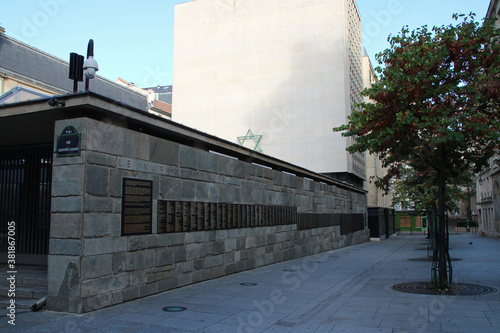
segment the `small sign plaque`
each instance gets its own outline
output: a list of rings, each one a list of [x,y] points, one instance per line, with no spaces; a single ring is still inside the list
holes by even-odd
[[[80,146],[81,136],[73,126],[66,126],[59,137],[58,135],[56,151],[57,157],[63,157],[80,156]]]
[[[151,234],[152,230],[152,216],[153,182],[148,180],[124,178],[123,183],[122,208],[122,236],[144,234]]]

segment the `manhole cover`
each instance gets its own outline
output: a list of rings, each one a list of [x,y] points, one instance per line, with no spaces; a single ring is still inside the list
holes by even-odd
[[[256,286],[257,284],[258,283],[245,282],[244,283],[240,283],[240,285],[245,286]]]
[[[431,262],[432,260],[432,258],[424,257],[426,258],[414,258],[406,259],[409,261],[420,261]],[[451,258],[451,261],[459,261],[463,259],[457,258]]]
[[[166,307],[165,307],[161,310],[168,312],[181,312],[187,310],[187,308],[186,307],[176,306],[168,306]]]
[[[437,295],[460,296],[471,296],[484,295],[494,293],[498,291],[495,288],[487,286],[467,283],[453,283],[451,290],[447,290],[441,291],[431,288],[430,283],[428,282],[411,282],[407,283],[403,283],[394,285],[391,287],[392,289],[400,292],[417,294],[430,295]]]

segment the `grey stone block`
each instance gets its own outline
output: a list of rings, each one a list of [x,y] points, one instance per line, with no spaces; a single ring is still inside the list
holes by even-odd
[[[171,142],[157,138],[151,138],[150,145],[150,159],[152,162],[169,165],[178,166],[179,162],[179,144]]]
[[[129,274],[125,273],[120,273],[110,276],[106,276],[82,281],[82,297],[86,297],[93,296],[106,293],[117,290],[121,290],[128,286],[129,282]]]
[[[217,202],[219,198],[219,188],[218,184],[214,183],[210,183],[209,185],[208,200],[210,202]]]
[[[78,256],[81,254],[81,239],[61,239],[51,238],[49,246],[49,253],[52,255],[57,255]]]
[[[155,235],[147,235],[146,238],[147,247],[151,249],[152,248],[158,248],[158,247],[162,248],[167,246],[167,236],[164,234],[159,234]]]
[[[236,250],[236,239],[232,238],[230,238],[225,240],[225,252],[232,252]]]
[[[182,180],[181,183],[181,199],[184,200],[194,200],[196,196],[196,183],[195,181],[187,180]]]
[[[151,136],[146,134],[128,130],[125,130],[124,137],[123,152],[123,156],[125,156],[136,159],[144,160],[148,161],[150,157],[150,148],[149,144]]]
[[[196,171],[198,168],[198,150],[187,146],[182,145],[180,146],[179,157],[179,164],[181,168],[195,169]]]
[[[113,254],[105,254],[107,255],[88,256],[82,258],[82,279],[90,279],[109,275],[113,274]]]
[[[241,186],[237,186],[235,187],[234,188],[234,197],[233,202],[236,203],[241,203],[242,201],[242,191]]]
[[[170,290],[178,287],[179,286],[178,277],[177,276],[164,280],[158,282],[158,291],[161,292],[168,290]]]
[[[210,184],[208,183],[197,183],[196,186],[196,191],[195,196],[197,200],[198,201],[205,202],[209,202],[210,194],[209,196]]]
[[[232,176],[233,174],[233,164],[234,160],[230,158],[222,156],[218,156],[219,162],[219,166],[218,171],[219,169],[219,175],[223,176]],[[222,180],[222,184],[226,181]]]
[[[182,195],[181,190],[181,181],[179,178],[165,177],[160,177],[159,198],[165,200],[180,200]]]
[[[50,227],[50,233],[51,237],[56,238],[81,238],[82,224],[83,218],[83,214],[78,213],[74,213],[58,214],[55,213],[51,214]]]
[[[274,171],[273,184],[278,186],[282,186],[283,184],[283,173],[279,171]]]
[[[57,166],[53,168],[52,177],[52,196],[78,196],[83,194],[83,182],[84,168],[83,163],[79,165],[73,165]]]
[[[213,242],[209,245],[211,245],[211,249],[210,253],[214,255],[219,254],[223,254],[225,251],[225,241],[223,240],[218,240]]]
[[[232,274],[238,272],[238,267],[237,263],[230,263],[225,266],[225,270],[224,274],[227,275]]]
[[[234,186],[221,184],[219,187],[219,198],[220,202],[227,203],[233,203],[234,201],[234,196],[235,192],[234,190]]]
[[[205,255],[205,249],[204,244],[198,243],[194,243],[186,245],[186,258],[187,260],[191,260],[201,258]]]
[[[108,196],[108,174],[109,169],[105,167],[99,166],[87,166],[85,172],[86,178],[85,176],[86,182],[86,191],[88,194],[100,196]]]
[[[120,252],[127,252],[127,241],[126,237],[107,237],[105,238],[87,239],[83,240],[83,256],[111,253]]]
[[[114,291],[110,294],[112,294],[112,304],[119,304],[124,302],[123,297],[123,292],[121,291]]]
[[[262,175],[265,179],[272,180],[273,180],[274,174],[275,171],[271,169],[265,168],[264,167],[262,171]]]
[[[188,285],[192,283],[192,277],[191,273],[185,273],[187,274],[182,274],[178,275],[178,286],[180,287]]]
[[[52,213],[79,213],[83,212],[83,203],[84,201],[83,196],[73,196],[69,197],[52,197],[51,204],[51,209]]]
[[[252,164],[246,163],[245,167],[246,169],[246,178],[254,177],[256,174],[256,166]]]
[[[131,252],[144,249],[147,248],[147,240],[146,236],[140,235],[136,235],[138,236],[131,236],[127,237],[128,239],[128,251]]]
[[[201,151],[197,154],[199,154],[199,158],[198,165],[199,170],[211,173],[217,173],[218,169],[218,156],[212,153]]]
[[[112,213],[113,211],[113,199],[108,197],[107,197],[86,196],[85,199],[85,206],[84,211],[87,212],[95,213],[99,212],[106,213]]]
[[[124,136],[124,130],[113,125],[104,123],[99,121],[89,120],[88,132],[87,137],[87,148],[88,150],[106,153],[112,155],[123,156]]]
[[[172,234],[167,234],[167,243],[170,248],[170,246],[181,245],[185,243],[185,233],[174,233]]]
[[[246,165],[247,163],[241,161],[235,160],[233,162],[233,171],[232,173],[233,177],[237,178],[238,179],[245,179],[246,177]]]
[[[172,248],[173,250],[173,255],[175,264],[176,263],[182,262],[186,260],[187,253],[186,252],[186,248],[183,246],[176,246]]]
[[[204,268],[204,259],[195,259],[197,260],[193,260],[193,268],[198,271],[198,270],[202,270],[200,269]]]
[[[267,245],[267,235],[265,234],[261,235],[256,235],[255,238],[255,246],[257,247],[261,247]]]
[[[213,267],[222,265],[223,261],[222,255],[217,255],[215,256],[210,256],[205,258],[205,262],[204,267],[207,268],[211,268]]]
[[[226,252],[228,253],[224,253],[222,256],[223,263],[224,265],[235,262],[235,253],[233,252]]]
[[[174,254],[172,249],[170,248],[159,248],[157,249],[156,250],[156,256],[155,254],[156,260],[156,266],[163,266],[170,265],[174,262],[173,257]]]
[[[102,237],[106,237],[111,236],[112,229],[113,223],[113,214],[85,214],[84,219],[85,224],[84,225],[84,236],[87,238]]]
[[[123,302],[135,299],[140,297],[140,287],[138,286],[127,286],[129,287],[124,288],[122,293],[123,295]]]
[[[123,269],[123,257],[122,253],[113,253],[112,256],[112,261],[111,266],[112,264],[112,270],[114,274],[115,274],[122,271]]]
[[[129,281],[130,285],[142,285],[145,283],[146,275],[146,270],[144,269],[135,269],[129,273]]]
[[[100,153],[96,152],[88,151],[86,155],[86,159],[87,163],[92,164],[111,167],[114,168],[117,164],[117,160],[116,156],[107,154]]]
[[[78,256],[49,255],[48,260],[49,269],[47,278],[50,282],[47,286],[47,291],[49,296],[57,296],[71,298],[80,297],[80,283],[80,257]]]
[[[211,279],[216,278],[223,276],[224,276],[225,272],[225,267],[223,266],[218,266],[210,269],[210,277]]]

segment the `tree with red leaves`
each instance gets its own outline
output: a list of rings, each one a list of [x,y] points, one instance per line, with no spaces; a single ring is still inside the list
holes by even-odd
[[[399,35],[389,37],[390,48],[377,55],[377,60],[385,66],[377,69],[380,78],[370,87],[361,92],[373,102],[361,104],[348,118],[348,124],[335,128],[334,131],[344,131],[343,136],[355,138],[355,143],[346,149],[351,153],[368,151],[379,156],[388,170],[386,177],[380,182],[386,185],[401,172],[401,165],[407,165],[419,173],[433,177],[438,189],[438,229],[436,234],[435,273],[433,281],[440,290],[451,287],[451,277],[447,270],[452,268],[448,252],[445,188],[447,181],[458,177],[463,170],[479,171],[498,150],[500,135],[500,31],[495,29],[493,20],[486,20],[481,24],[475,20],[475,15],[454,15],[456,24],[429,29],[425,26],[410,32],[406,26]]]

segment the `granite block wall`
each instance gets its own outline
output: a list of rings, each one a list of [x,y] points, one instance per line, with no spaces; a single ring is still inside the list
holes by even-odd
[[[53,157],[52,211],[48,267],[48,293],[47,306],[49,310],[82,313],[194,283],[282,261],[322,252],[370,240],[366,224],[366,197],[363,193],[342,189],[239,160],[205,151],[107,123],[85,118],[57,121],[54,129],[57,136],[66,126],[73,126],[81,136],[81,155],[72,157]],[[341,232],[341,221],[309,228],[284,220],[278,225],[267,225],[239,228],[234,224],[222,229],[166,233],[158,233],[158,203],[164,201],[190,202],[293,207],[297,214],[315,214],[331,216],[362,216],[361,227],[350,233]],[[122,235],[123,178],[152,181],[152,202],[151,233],[140,235]]]

